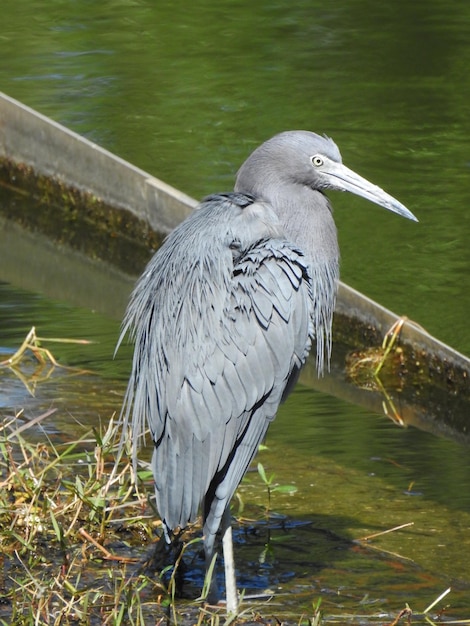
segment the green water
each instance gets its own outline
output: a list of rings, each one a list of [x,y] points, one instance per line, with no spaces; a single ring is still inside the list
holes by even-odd
[[[415,225],[350,195],[332,195],[340,237],[343,279],[390,309],[413,318],[436,337],[470,355],[469,291],[470,189],[470,3],[445,1],[377,3],[356,0],[335,2],[183,2],[30,0],[27,4],[3,0],[0,40],[0,89],[195,197],[232,187],[235,170],[254,146],[281,129],[306,128],[331,135],[339,144],[346,164],[395,195],[420,218]],[[468,450],[414,429],[398,430],[391,422],[334,398],[299,387],[281,411],[270,433],[262,461],[282,481],[299,487],[296,496],[276,495],[273,508],[291,519],[292,527],[272,529],[276,545],[272,562],[260,566],[259,557],[267,540],[263,530],[238,534],[237,555],[242,585],[274,588],[296,616],[321,594],[327,614],[363,603],[364,613],[380,609],[396,614],[407,602],[420,611],[451,584],[454,615],[469,618],[470,461]],[[58,347],[57,358],[94,372],[78,379],[56,371],[37,386],[34,399],[15,375],[0,378],[0,412],[25,407],[31,416],[54,405],[58,410],[49,429],[67,433],[75,432],[77,420],[84,425],[107,419],[120,408],[131,352],[127,347],[112,360],[119,322],[84,309],[70,308],[59,295],[55,302],[5,285],[0,292],[0,346],[13,349],[34,323],[44,336],[86,337],[97,342],[90,347]],[[251,473],[241,492],[249,507],[265,506],[266,492]],[[372,541],[376,552],[345,541],[412,521],[415,525]]]
[[[2,4],[2,30],[0,40],[0,89],[196,197],[231,188],[235,171],[253,147],[276,132],[291,128],[306,128],[332,135],[339,145],[346,163],[396,196],[420,218],[420,225],[410,224],[362,200],[337,194],[333,197],[340,234],[343,279],[396,312],[415,319],[430,332],[464,353],[470,353],[468,268],[470,260],[469,173],[470,65],[470,4],[463,2],[430,1],[381,3],[359,0],[324,3],[309,0],[248,2],[241,0],[225,2],[111,1],[104,3],[30,0],[27,4],[5,0]]]

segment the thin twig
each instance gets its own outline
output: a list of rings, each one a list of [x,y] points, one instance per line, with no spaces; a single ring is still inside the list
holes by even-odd
[[[357,539],[357,541],[369,541],[369,540],[380,536],[383,535],[400,530],[404,528],[409,527],[414,525],[414,522],[409,522],[411,523],[406,523],[386,530],[376,533]]]
[[[451,587],[447,589],[437,598],[423,611],[424,614],[428,613],[437,604],[451,591]]]
[[[91,543],[99,550],[103,553],[106,560],[111,560],[126,563],[134,563],[140,561],[137,558],[125,557],[114,555],[92,537],[84,528],[80,528],[78,532],[81,535]]]

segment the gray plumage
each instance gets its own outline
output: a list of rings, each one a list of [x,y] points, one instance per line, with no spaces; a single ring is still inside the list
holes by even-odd
[[[188,218],[171,233],[146,268],[131,297],[120,341],[128,330],[135,342],[133,365],[123,411],[124,427],[130,426],[135,455],[144,430],[149,427],[155,446],[152,461],[158,508],[169,538],[173,530],[194,521],[202,506],[206,557],[209,562],[214,551],[215,535],[232,496],[247,469],[281,403],[292,388],[314,340],[319,374],[331,353],[331,329],[338,277],[339,251],[331,206],[323,191],[329,189],[354,192],[404,216],[415,219],[403,205],[343,166],[339,150],[332,140],[303,130],[279,134],[256,149],[239,170],[234,192],[207,197]],[[237,609],[233,597],[228,608]]]
[[[305,258],[302,252],[286,241],[279,222],[269,205],[257,202],[248,194],[235,193],[208,197],[166,240],[137,284],[124,326],[133,328],[136,347],[129,390],[133,395],[133,442],[137,442],[148,423],[156,446],[152,462],[155,478],[158,509],[167,528],[171,530],[195,520],[201,504],[205,498],[206,536],[216,534],[224,510],[273,419],[290,376],[299,370],[307,356],[313,334],[313,296]]]

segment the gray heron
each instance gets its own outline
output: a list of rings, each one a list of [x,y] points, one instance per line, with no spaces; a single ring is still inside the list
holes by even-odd
[[[221,527],[225,566],[227,611],[237,612],[237,596],[233,563],[229,504],[281,403],[293,387],[312,344],[316,344],[316,364],[319,375],[330,359],[332,319],[339,275],[339,248],[331,204],[324,192],[331,190],[352,192],[408,219],[417,220],[411,212],[393,197],[344,166],[338,148],[331,138],[306,131],[289,131],[278,134],[258,147],[240,167],[233,192],[210,195],[169,235],[149,263],[131,295],[119,342],[128,331],[135,344],[132,369],[123,408],[123,426],[131,431],[134,460],[144,431],[149,428],[154,445],[152,463],[157,505],[169,543],[175,530],[194,522],[202,508],[204,547],[207,568],[216,552],[216,534]],[[218,600],[217,584],[211,583],[208,601]]]

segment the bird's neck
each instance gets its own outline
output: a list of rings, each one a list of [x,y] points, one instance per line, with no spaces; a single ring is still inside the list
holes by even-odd
[[[278,188],[275,194],[266,198],[273,207],[281,223],[288,240],[299,246],[312,264],[332,265],[337,267],[339,262],[339,250],[336,227],[334,221],[330,204],[327,197],[319,191],[315,191],[305,186],[293,185],[291,189],[283,187],[281,192]]]

